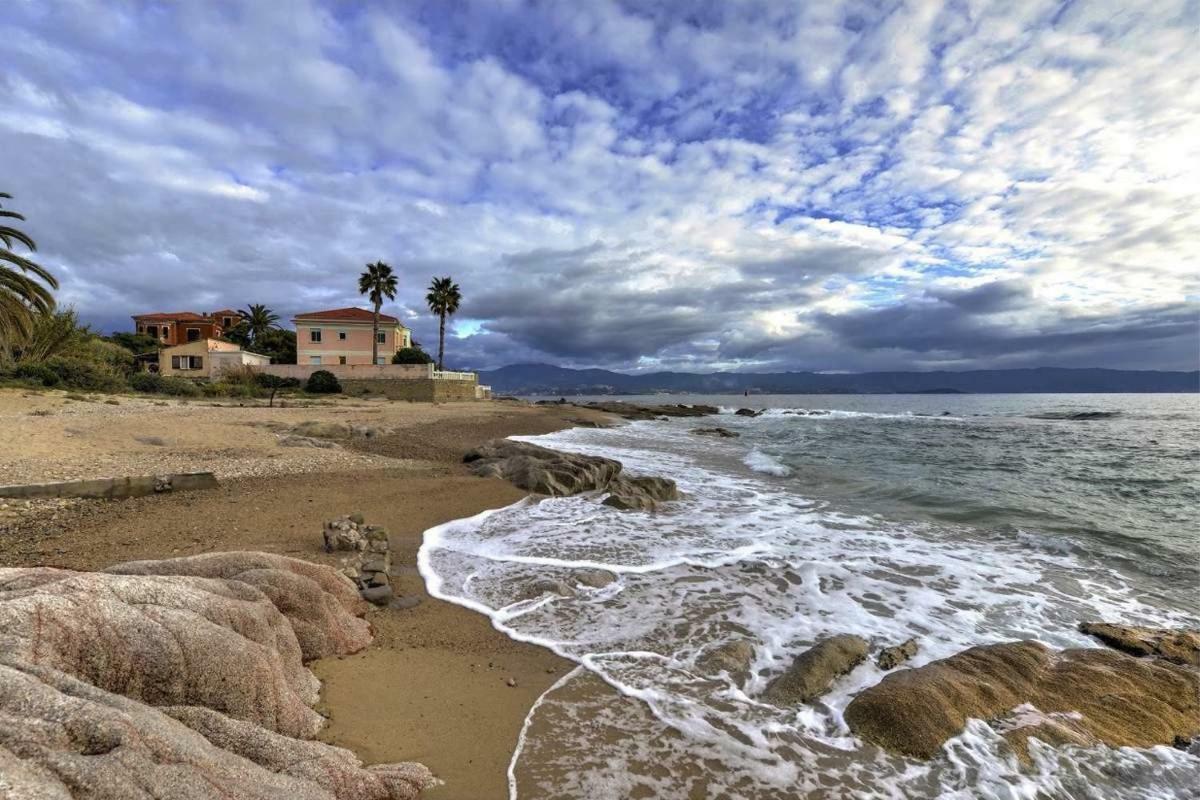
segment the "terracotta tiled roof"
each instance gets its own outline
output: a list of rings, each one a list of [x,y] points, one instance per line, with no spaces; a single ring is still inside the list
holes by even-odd
[[[302,313],[295,316],[296,320],[326,320],[360,322],[371,322],[373,318],[373,312],[366,309],[350,307],[337,309]],[[379,322],[399,323],[398,318],[380,312]]]
[[[212,320],[208,317],[193,312],[188,311],[184,312],[177,312],[157,313],[134,315],[132,319],[147,321],[169,321],[192,322],[207,322]]]

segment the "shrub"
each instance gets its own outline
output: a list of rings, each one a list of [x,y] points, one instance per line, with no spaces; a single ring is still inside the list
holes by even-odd
[[[185,397],[195,397],[201,395],[201,390],[195,383],[188,379],[171,376],[163,376],[156,373],[137,373],[129,379],[129,385],[135,390],[140,392]]]
[[[59,385],[60,379],[56,372],[41,362],[20,363],[10,372],[14,378],[36,382],[46,387],[54,387]]]
[[[433,363],[433,359],[424,351],[418,347],[406,347],[396,351],[391,360],[391,364],[428,364]]]
[[[326,370],[317,370],[310,375],[305,386],[305,390],[310,393],[330,394],[335,393],[340,393],[342,388],[338,380],[334,374]]]
[[[286,377],[281,377],[274,375],[259,372],[255,374],[255,382],[261,387],[265,389],[297,389],[301,387],[302,383],[298,378]]]
[[[31,362],[18,365],[15,370],[19,378],[24,371],[30,378],[35,376],[46,386],[57,386],[64,388],[97,391],[117,391],[125,389],[125,382],[117,370],[108,365],[71,357],[57,356],[41,362]],[[49,379],[49,373],[58,380]]]

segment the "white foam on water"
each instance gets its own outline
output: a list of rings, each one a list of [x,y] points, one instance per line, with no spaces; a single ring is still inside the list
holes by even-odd
[[[743,459],[744,463],[753,471],[785,478],[791,474],[791,469],[772,456],[754,447]]]
[[[1101,786],[1105,797],[1134,797],[1127,786],[1147,786],[1148,796],[1179,797],[1171,787],[1200,774],[1200,758],[1155,751],[1039,749],[1034,772],[1022,772],[1004,752],[995,730],[979,722],[946,745],[946,758],[918,764],[863,745],[850,734],[841,715],[852,696],[883,676],[869,659],[816,704],[783,710],[757,701],[760,691],[801,651],[823,636],[846,632],[864,636],[876,647],[919,637],[914,667],[982,643],[1034,638],[1053,646],[1096,646],[1075,628],[1081,619],[1118,619],[1135,624],[1187,624],[1185,615],[1146,605],[1118,572],[1084,560],[1086,555],[1068,548],[1029,548],[1028,542],[975,538],[966,530],[902,524],[831,512],[775,482],[764,481],[738,467],[745,445],[690,436],[686,424],[637,423],[610,430],[578,429],[531,439],[546,446],[615,458],[629,471],[675,478],[685,498],[658,513],[616,511],[587,496],[521,502],[428,530],[417,563],[432,595],[489,615],[493,625],[515,639],[540,644],[581,665],[539,699],[526,721],[509,773],[512,798],[525,786],[528,796],[624,798],[636,788],[662,798],[687,797],[697,786],[722,797],[783,798],[811,792],[869,798],[1071,796],[1078,787]],[[697,668],[697,659],[708,646],[737,639],[755,641],[752,674],[745,686]],[[618,579],[599,591],[579,584],[574,597],[524,597],[530,582],[547,577],[571,583],[582,569],[605,569]],[[556,700],[597,678],[611,689],[568,702]]]

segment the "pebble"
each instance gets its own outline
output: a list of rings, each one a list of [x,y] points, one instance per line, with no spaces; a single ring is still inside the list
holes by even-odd
[[[510,677],[506,681],[506,686],[515,688],[518,685],[515,679]]]

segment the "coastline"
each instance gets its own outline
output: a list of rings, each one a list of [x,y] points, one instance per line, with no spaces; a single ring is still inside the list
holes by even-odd
[[[347,445],[347,453],[360,452],[393,466],[226,479],[216,490],[150,496],[120,501],[75,503],[55,508],[44,521],[10,527],[0,539],[0,564],[7,566],[45,565],[94,570],[120,562],[233,550],[260,550],[322,563],[337,563],[322,547],[322,522],[354,511],[389,531],[394,562],[392,584],[409,608],[372,608],[367,617],[376,635],[371,645],[355,655],[319,660],[308,665],[323,683],[318,710],[328,721],[319,739],[353,750],[366,764],[416,760],[427,765],[444,783],[425,796],[468,799],[507,797],[507,769],[526,715],[539,696],[575,665],[543,648],[509,639],[479,613],[429,596],[415,565],[425,529],[515,502],[527,494],[502,480],[472,476],[461,464],[462,453],[487,439],[547,433],[573,426],[581,415],[580,409],[492,403],[442,405],[431,422],[428,408],[399,404],[384,407],[383,415],[394,427],[389,434]],[[328,417],[326,409],[304,409],[303,418]],[[255,409],[251,414],[266,416],[277,410]],[[244,416],[251,409],[228,409]]]

